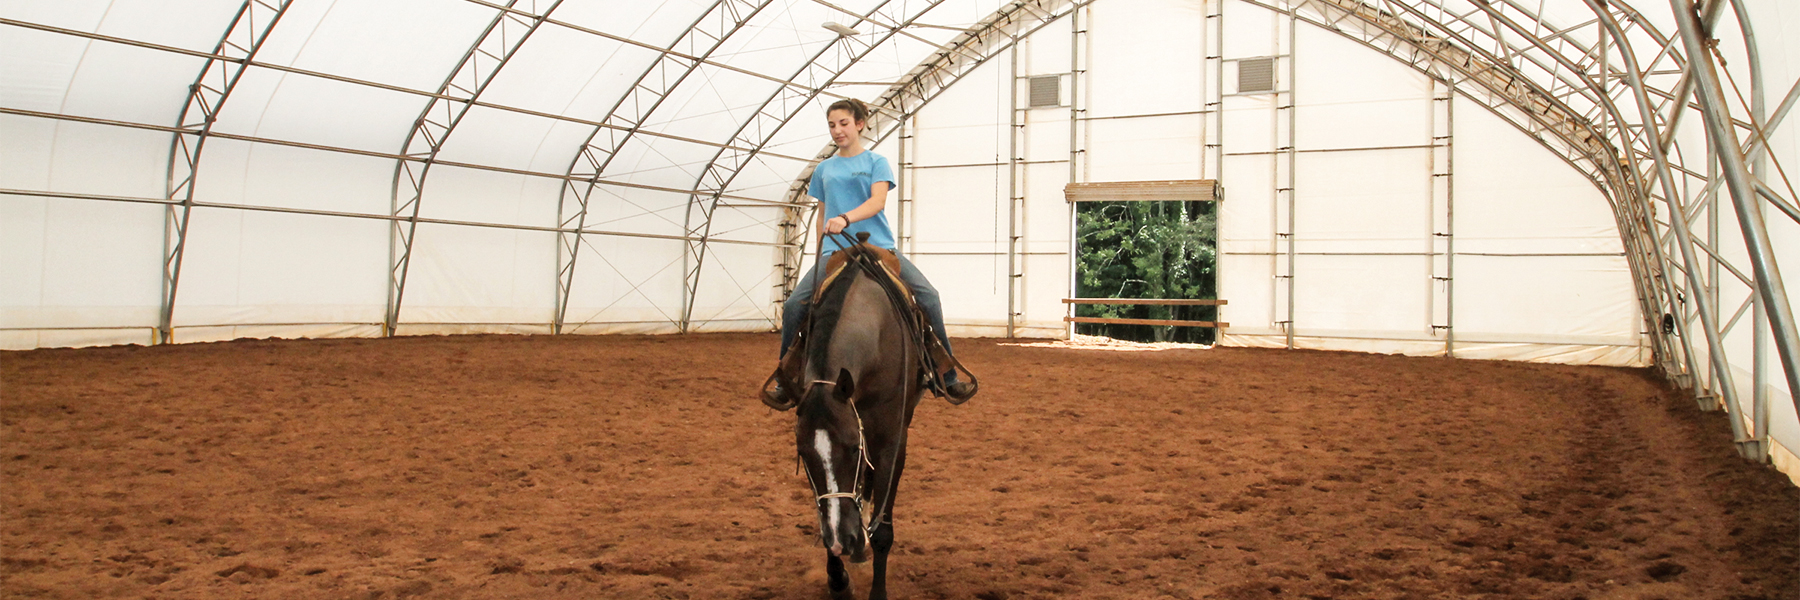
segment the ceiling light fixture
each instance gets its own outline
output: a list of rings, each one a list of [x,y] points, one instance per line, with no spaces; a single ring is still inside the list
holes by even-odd
[[[841,36],[854,36],[859,35],[859,31],[835,22],[826,22],[821,25],[825,28]]]

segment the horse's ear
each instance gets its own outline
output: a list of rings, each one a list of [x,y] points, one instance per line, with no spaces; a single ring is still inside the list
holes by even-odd
[[[854,394],[854,379],[851,374],[847,369],[840,369],[840,373],[833,388],[833,399],[842,402],[847,402]]]

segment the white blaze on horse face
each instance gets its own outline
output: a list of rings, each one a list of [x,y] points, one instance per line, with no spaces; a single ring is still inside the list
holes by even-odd
[[[831,446],[828,434],[824,429],[815,430],[814,441],[814,450],[820,458],[825,477],[825,493],[836,493],[838,489],[831,459]],[[836,538],[835,533],[839,525],[838,511],[825,508],[828,529],[827,538],[831,540],[830,552],[834,555],[841,555],[842,551],[841,543]]]

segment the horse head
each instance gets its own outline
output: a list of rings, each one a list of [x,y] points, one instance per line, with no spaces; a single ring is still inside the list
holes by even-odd
[[[853,562],[862,562],[868,559],[869,539],[863,523],[863,510],[869,500],[865,495],[868,474],[868,461],[861,423],[854,401],[856,394],[854,379],[848,369],[840,369],[836,380],[815,380],[806,387],[796,415],[796,441],[797,449],[816,499],[822,545],[834,555]]]

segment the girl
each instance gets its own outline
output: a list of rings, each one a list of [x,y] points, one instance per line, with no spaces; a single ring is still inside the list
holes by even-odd
[[[901,264],[900,278],[910,287],[917,303],[926,311],[933,331],[947,353],[952,349],[946,334],[938,292],[915,266],[896,250],[897,245],[883,210],[895,179],[887,160],[878,154],[864,150],[861,137],[869,115],[867,107],[856,99],[845,99],[831,104],[827,111],[829,133],[838,151],[815,168],[810,181],[808,194],[823,204],[821,215],[834,215],[818,225],[819,235],[868,232],[868,244],[894,251]],[[784,304],[781,349],[784,356],[799,325],[803,322],[814,292],[815,282],[830,253],[842,248],[836,236],[825,238],[825,246],[816,266],[807,272]],[[945,377],[946,391],[958,401],[965,401],[975,393],[974,385],[956,380],[956,373],[953,368]]]

